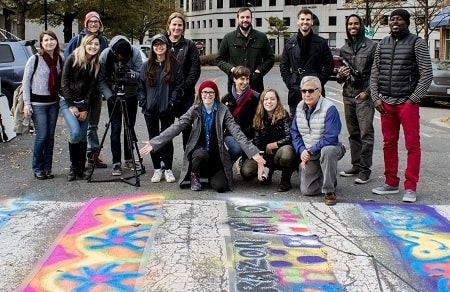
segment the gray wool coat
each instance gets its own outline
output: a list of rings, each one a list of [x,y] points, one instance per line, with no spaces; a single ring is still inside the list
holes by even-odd
[[[171,126],[164,131],[158,136],[149,141],[155,151],[157,151],[179,134],[188,126],[193,125],[185,151],[183,161],[183,165],[180,176],[179,183],[181,185],[183,181],[190,180],[190,162],[188,158],[194,150],[201,135],[202,127],[202,122],[201,105],[194,105]],[[218,142],[220,158],[228,181],[228,185],[231,191],[233,188],[233,178],[232,165],[230,157],[224,143],[224,138],[223,133],[227,129],[239,144],[248,157],[252,157],[259,153],[259,149],[251,143],[240,129],[239,125],[235,122],[232,115],[224,104],[218,102],[218,107],[214,121]]]

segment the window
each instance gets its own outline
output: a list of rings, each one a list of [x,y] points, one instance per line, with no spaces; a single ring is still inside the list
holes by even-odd
[[[437,59],[441,58],[440,57],[440,40],[435,40],[434,58]]]
[[[189,22],[186,22],[186,28],[188,31],[190,24]]]
[[[230,0],[230,8],[250,7],[253,5],[255,7],[261,7],[262,5],[262,1],[264,0]],[[247,4],[250,3],[251,5]]]
[[[261,27],[262,25],[262,18],[255,18],[256,24],[257,27]]]
[[[206,20],[203,20],[203,28],[206,28]]]
[[[335,32],[331,32],[329,33],[328,46],[331,47],[336,47],[336,34]]]
[[[0,62],[3,63],[7,63],[14,62],[14,56],[10,46],[8,45],[0,45]]]
[[[329,26],[336,26],[337,24],[337,17],[335,16],[329,16],[329,20],[328,23],[329,21]]]
[[[213,22],[211,18],[209,21],[209,27],[212,28],[213,24]]]
[[[217,8],[223,8],[223,0],[217,0]]]
[[[284,26],[290,27],[291,24],[290,19],[289,17],[285,17],[283,18],[284,24]]]
[[[200,21],[197,21],[197,28],[201,28],[200,23]]]
[[[234,19],[230,19],[229,21],[230,25],[230,27],[236,27],[236,19],[232,18]]]
[[[192,0],[192,11],[197,11],[206,10],[206,0]]]
[[[285,5],[310,5],[314,4],[319,5],[333,4],[337,4],[337,0],[285,0]],[[353,0],[345,0],[346,3],[349,3],[355,1]]]
[[[223,19],[217,19],[217,26],[219,27],[223,27]]]
[[[192,29],[195,29],[195,24],[193,20],[191,23]]]
[[[269,6],[276,6],[276,0],[270,0],[269,2]]]

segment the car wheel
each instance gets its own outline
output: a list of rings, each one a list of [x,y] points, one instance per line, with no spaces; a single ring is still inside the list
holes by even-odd
[[[1,93],[7,97],[9,105],[10,110],[11,109],[13,104],[13,92],[10,91],[5,88],[2,87],[1,92]]]

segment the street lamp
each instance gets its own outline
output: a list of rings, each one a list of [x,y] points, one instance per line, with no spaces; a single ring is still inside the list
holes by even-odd
[[[252,4],[248,2],[247,5],[253,8],[253,16],[252,16],[255,20],[255,28],[256,26],[256,15],[255,6]]]

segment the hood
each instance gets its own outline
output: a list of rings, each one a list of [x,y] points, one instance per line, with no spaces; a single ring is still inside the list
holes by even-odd
[[[128,39],[127,37],[120,35],[116,35],[118,36],[114,36],[111,40],[109,44],[109,48],[110,46],[111,48],[120,40],[124,40],[131,44],[131,43]]]
[[[346,33],[349,44],[349,46],[350,46],[361,43],[365,37],[365,27],[364,22],[361,16],[357,14],[352,14],[347,18],[346,23]],[[360,29],[358,32],[356,41],[353,41],[351,36],[348,30],[348,22],[351,17],[356,17],[359,19],[361,26],[360,24]]]

